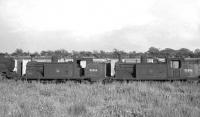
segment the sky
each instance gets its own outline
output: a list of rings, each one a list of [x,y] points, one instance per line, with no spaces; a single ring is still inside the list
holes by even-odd
[[[0,52],[6,52],[10,53],[15,51],[18,47],[26,51],[32,52],[44,50],[50,50],[65,49],[69,51],[74,50],[81,51],[79,50],[89,51],[98,50],[111,51],[115,48],[121,50],[142,52],[147,51],[149,47],[153,46],[160,49],[169,48],[177,49],[186,48],[193,50],[200,47],[200,0],[0,0]]]

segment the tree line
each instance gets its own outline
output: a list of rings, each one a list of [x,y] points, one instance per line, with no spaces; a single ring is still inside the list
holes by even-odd
[[[145,52],[138,52],[134,51],[126,52],[122,50],[114,49],[110,52],[102,51],[104,50],[96,51],[97,50],[91,51],[71,51],[71,52],[64,49],[54,50],[56,51],[48,50],[46,51],[44,50],[40,52],[33,52],[35,53],[26,52],[21,49],[16,49],[13,53],[9,54],[7,53],[3,53],[5,54],[13,56],[48,56],[67,57],[71,57],[74,55],[84,57],[104,58],[118,58],[119,54],[122,58],[134,58],[142,56],[153,57],[162,57],[160,58],[167,57],[176,57],[195,58],[200,57],[200,49],[196,49],[193,51],[190,50],[186,48],[183,48],[176,50],[170,48],[160,49],[155,47],[151,47]]]

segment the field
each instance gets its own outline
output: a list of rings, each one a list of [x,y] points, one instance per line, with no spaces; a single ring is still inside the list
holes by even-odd
[[[200,117],[200,83],[182,82],[140,82],[122,83],[116,82],[109,84],[104,85],[100,83],[88,84],[82,84],[71,82],[56,84],[44,84],[36,82],[30,83],[19,81],[0,81],[0,113],[1,117]]]

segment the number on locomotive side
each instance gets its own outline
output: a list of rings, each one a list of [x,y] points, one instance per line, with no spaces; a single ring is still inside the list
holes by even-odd
[[[99,70],[95,69],[89,69],[90,72],[97,72]]]

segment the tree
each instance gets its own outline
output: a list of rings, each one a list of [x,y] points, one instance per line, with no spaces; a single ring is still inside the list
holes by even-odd
[[[31,55],[35,56],[39,56],[41,55],[37,52],[35,52],[32,54]]]
[[[15,56],[23,56],[24,54],[23,55],[23,50],[21,49],[17,49],[10,55]]]
[[[120,59],[126,57],[127,57],[127,53],[125,51],[121,50],[114,49],[113,52],[113,58],[117,58]]]
[[[150,54],[149,55],[154,57],[159,56],[160,51],[159,50],[159,49],[154,47],[150,47],[148,51],[146,51]]]
[[[80,55],[78,51],[72,50],[72,55],[75,56],[79,56]]]
[[[169,48],[165,48],[165,49],[160,51],[161,56],[166,57],[174,57],[176,54],[176,50]]]
[[[100,57],[102,58],[106,58],[106,52],[102,50],[100,50]]]
[[[177,57],[192,57],[193,56],[193,52],[190,50],[186,48],[182,48],[178,50],[177,49],[176,56]]]
[[[54,51],[48,50],[49,51],[44,51],[44,50],[40,52],[40,55],[43,56],[50,56],[54,55]]]
[[[84,57],[82,56],[87,57],[91,57],[92,56],[92,52],[88,51],[81,51],[79,52],[80,56]]]
[[[194,56],[196,57],[200,57],[200,49],[195,49],[194,52]]]
[[[133,58],[137,57],[137,55],[136,51],[132,51],[128,53],[129,58]]]
[[[54,56],[59,57],[63,57],[65,53],[65,50],[55,50],[54,52]]]
[[[70,56],[73,55],[66,50],[64,49],[59,50],[61,51],[62,56],[68,57],[66,56]]]
[[[95,49],[92,53],[94,57],[99,58],[100,58],[100,53],[96,50]]]

